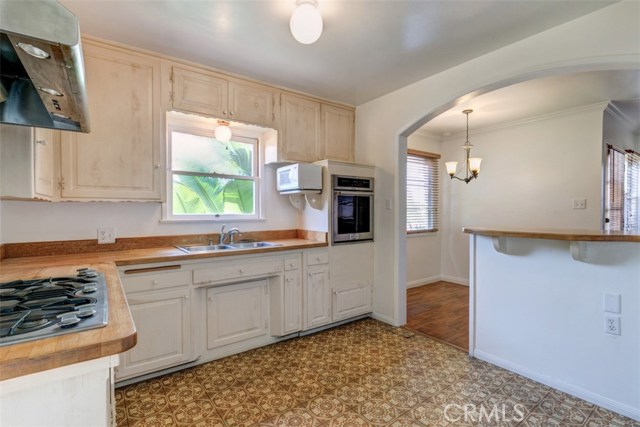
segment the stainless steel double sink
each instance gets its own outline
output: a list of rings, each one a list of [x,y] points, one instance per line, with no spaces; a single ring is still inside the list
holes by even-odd
[[[192,245],[174,246],[178,249],[188,254],[204,252],[212,252],[244,249],[263,248],[281,246],[281,244],[262,241],[257,242],[245,242],[217,245],[213,244],[203,245]]]

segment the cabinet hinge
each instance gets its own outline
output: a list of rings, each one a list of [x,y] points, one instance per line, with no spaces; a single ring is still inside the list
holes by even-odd
[[[174,99],[174,91],[169,91],[170,102],[171,100],[173,103]]]
[[[64,177],[58,177],[58,181],[57,185],[58,189],[63,190],[65,189],[64,181]]]
[[[169,79],[169,81],[173,83],[174,81],[174,73],[173,68],[170,72]]]

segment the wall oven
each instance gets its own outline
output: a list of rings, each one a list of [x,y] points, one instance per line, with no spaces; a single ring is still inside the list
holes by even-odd
[[[333,204],[332,209],[332,243],[342,243],[372,241],[374,237],[374,178],[337,175],[332,175]]]

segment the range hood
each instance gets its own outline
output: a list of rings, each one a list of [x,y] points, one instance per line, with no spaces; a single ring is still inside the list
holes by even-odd
[[[0,0],[0,123],[50,128],[72,131],[89,132],[88,102],[86,96],[85,79],[78,19],[70,12],[55,0]]]

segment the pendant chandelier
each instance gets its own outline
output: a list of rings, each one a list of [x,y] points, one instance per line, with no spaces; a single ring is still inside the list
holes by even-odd
[[[461,112],[466,115],[466,139],[465,143],[462,147],[465,151],[465,176],[463,179],[456,174],[458,162],[453,161],[444,163],[451,179],[457,179],[468,183],[473,179],[478,177],[480,166],[482,159],[480,158],[471,158],[470,153],[472,146],[469,141],[469,114],[474,111],[470,109],[468,109]]]

